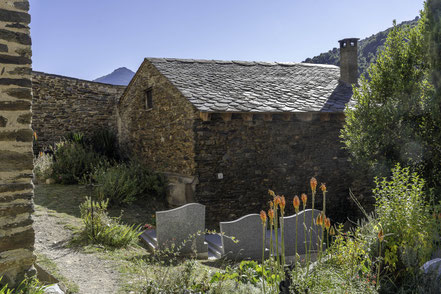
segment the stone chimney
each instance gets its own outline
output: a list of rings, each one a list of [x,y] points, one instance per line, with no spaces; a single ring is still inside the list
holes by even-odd
[[[357,48],[358,38],[348,38],[339,40],[340,46],[340,81],[350,84],[356,84],[358,79],[358,71],[357,52]]]

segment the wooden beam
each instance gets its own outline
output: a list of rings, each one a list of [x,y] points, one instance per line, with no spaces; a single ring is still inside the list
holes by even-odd
[[[253,119],[253,114],[251,113],[243,113],[242,115],[242,119],[245,121],[252,121]]]
[[[265,113],[264,116],[264,121],[272,121],[273,117],[272,113]]]
[[[321,112],[320,115],[320,121],[329,121],[331,116],[329,112]]]
[[[210,113],[204,112],[200,112],[200,119],[205,122],[205,121],[209,121],[210,119]]]
[[[282,115],[282,119],[285,121],[290,121],[292,116],[292,113],[283,113]]]
[[[221,115],[222,119],[226,122],[227,121],[231,121],[232,113],[221,113]]]

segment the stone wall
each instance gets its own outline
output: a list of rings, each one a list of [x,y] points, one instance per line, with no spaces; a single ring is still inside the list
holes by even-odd
[[[58,141],[69,132],[80,132],[86,135],[90,135],[96,130],[101,128],[110,130],[116,133],[116,104],[126,87],[87,81],[73,78],[37,72],[32,72],[33,104],[32,109],[33,113],[32,126],[38,137],[34,145],[34,152],[36,153],[42,149]]]
[[[131,157],[137,157],[153,169],[159,172],[168,172],[191,176],[195,174],[193,121],[196,113],[194,108],[180,92],[162,75],[158,71],[149,61],[145,60],[132,80],[127,91],[121,99],[118,108],[118,131],[120,147]],[[145,92],[148,88],[152,88],[153,107],[147,110]]]
[[[196,190],[195,200],[207,206],[207,223],[215,227],[219,221],[232,220],[249,213],[258,213],[262,209],[268,210],[268,188],[281,195],[285,195],[289,201],[287,205],[289,213],[293,213],[292,202],[293,196],[307,191],[309,198],[307,207],[311,208],[311,195],[309,187],[309,179],[314,175],[319,183],[326,182],[328,189],[327,212],[334,220],[345,221],[347,216],[354,215],[354,206],[349,198],[348,192],[352,182],[348,158],[339,139],[339,134],[344,118],[343,113],[298,113],[287,117],[280,114],[272,115],[272,121],[265,121],[264,114],[255,114],[252,121],[245,121],[240,114],[233,114],[231,121],[223,121],[219,114],[211,114],[211,119],[205,122],[199,119],[195,120],[195,147],[198,182]],[[320,192],[316,198],[316,205],[321,209],[322,197]]]
[[[34,246],[34,235],[31,216],[33,209],[33,186],[31,181],[33,165],[32,143],[33,133],[30,127],[32,94],[31,89],[31,41],[29,27],[30,17],[28,13],[29,5],[28,0],[0,0],[0,7],[0,277],[3,276],[2,283],[7,282],[14,284],[22,277],[24,273],[30,271],[35,260],[33,252]]]

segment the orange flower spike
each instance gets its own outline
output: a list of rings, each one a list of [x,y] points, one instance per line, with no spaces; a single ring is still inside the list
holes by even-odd
[[[293,200],[293,205],[297,214],[299,211],[300,201],[298,196],[296,195]]]
[[[320,187],[321,191],[323,192],[327,192],[326,184],[324,183],[322,183]]]
[[[279,196],[275,196],[274,201],[274,205],[276,209],[280,204],[281,202],[281,197]]]
[[[321,213],[317,216],[316,220],[316,224],[319,226],[322,226],[323,222],[322,214]]]
[[[272,209],[274,205],[273,201],[269,201],[269,205],[271,209]]]
[[[380,242],[382,242],[384,238],[383,228],[382,230],[381,228],[378,234],[378,238]]]
[[[268,192],[270,196],[275,197],[275,192],[274,191],[269,189]]]
[[[260,217],[262,221],[263,226],[264,225],[266,224],[267,216],[265,212],[265,211],[262,210],[260,213]]]
[[[302,193],[301,197],[303,204],[303,206],[306,206],[307,200],[307,195],[304,193]]]
[[[329,218],[326,218],[324,223],[325,225],[326,231],[327,229],[328,233],[331,226],[331,223]]]
[[[330,234],[332,236],[336,235],[335,234],[335,230],[333,225],[330,229],[329,235]]]
[[[312,192],[316,193],[314,192],[316,192],[317,182],[317,181],[313,176],[310,181],[310,184]]]
[[[273,209],[269,209],[268,212],[268,216],[271,223],[273,222],[274,216],[274,211]]]
[[[286,204],[286,200],[284,196],[282,195],[280,198],[280,204],[279,204],[283,215],[284,211]]]

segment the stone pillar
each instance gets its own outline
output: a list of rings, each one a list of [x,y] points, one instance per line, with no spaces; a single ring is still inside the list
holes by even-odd
[[[340,46],[340,81],[350,84],[356,84],[358,79],[358,69],[357,52],[357,48],[358,38],[348,38],[339,40]]]
[[[32,269],[35,258],[33,251],[34,247],[34,233],[31,216],[33,209],[33,187],[32,180],[33,158],[32,147],[33,133],[30,126],[32,93],[31,88],[31,40],[29,26],[30,20],[28,0],[0,0],[0,277],[3,276],[2,283],[13,285],[20,281],[24,274]]]

